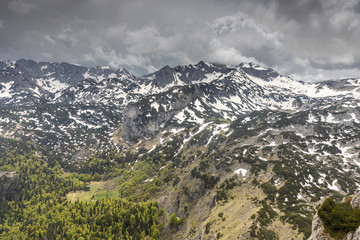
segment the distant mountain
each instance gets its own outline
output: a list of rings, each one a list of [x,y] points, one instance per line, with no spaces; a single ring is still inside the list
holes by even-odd
[[[124,78],[134,79],[136,77],[133,76],[124,69],[116,69],[100,67],[93,67],[89,68],[81,66],[66,63],[48,62],[36,62],[32,60],[26,60],[22,59],[17,61],[1,61],[0,64],[1,73],[0,78],[0,101],[4,104],[26,104],[37,103],[41,101],[48,101],[53,99],[55,94],[73,86],[79,82],[86,79],[92,79],[97,82],[98,82],[104,79],[115,78],[122,80]]]

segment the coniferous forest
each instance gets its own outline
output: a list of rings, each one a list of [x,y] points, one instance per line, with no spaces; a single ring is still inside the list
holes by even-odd
[[[72,202],[66,199],[66,194],[71,191],[88,189],[86,182],[79,180],[79,174],[65,174],[61,167],[56,163],[51,164],[43,157],[38,156],[33,152],[20,154],[14,152],[10,153],[3,153],[0,162],[2,176],[0,178],[1,195],[0,204],[0,239],[145,239],[159,239],[161,225],[158,220],[158,204],[150,202],[138,204],[122,199],[106,199],[87,201],[76,201]]]

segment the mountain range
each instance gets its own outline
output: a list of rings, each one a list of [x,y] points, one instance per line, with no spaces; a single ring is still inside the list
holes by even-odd
[[[311,234],[311,221],[316,209],[325,197],[331,196],[338,198],[355,193],[360,186],[360,156],[358,152],[360,144],[360,78],[344,79],[310,83],[294,80],[273,70],[254,63],[242,63],[236,66],[231,66],[201,61],[197,64],[173,67],[166,66],[153,73],[139,77],[133,75],[123,68],[117,69],[106,67],[86,67],[66,63],[48,62],[38,62],[23,59],[16,61],[0,61],[0,142],[3,148],[11,149],[11,141],[18,141],[33,147],[42,156],[56,156],[64,171],[75,171],[90,155],[106,149],[134,149],[141,155],[165,154],[166,161],[147,175],[147,179],[139,183],[139,187],[158,176],[165,166],[169,167],[178,180],[174,183],[168,183],[162,179],[162,189],[151,195],[151,199],[156,200],[169,216],[175,212],[186,220],[176,233],[165,228],[163,236],[177,239],[214,239],[219,236],[226,239],[306,239]]]

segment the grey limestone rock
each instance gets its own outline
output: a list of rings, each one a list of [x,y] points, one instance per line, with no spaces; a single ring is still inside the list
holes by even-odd
[[[350,203],[350,205],[354,208],[360,208],[360,193],[357,193],[353,198]]]
[[[313,219],[312,224],[312,233],[308,240],[331,240],[330,236],[328,234],[324,233],[324,227],[322,222],[320,218],[317,213],[316,214]]]
[[[175,71],[171,68],[169,66],[165,66],[155,73],[155,77],[152,83],[152,85],[155,85],[162,88],[171,83],[175,81]]]

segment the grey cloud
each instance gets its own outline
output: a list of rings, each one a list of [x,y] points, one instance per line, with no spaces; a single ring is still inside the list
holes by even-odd
[[[23,0],[14,0],[10,2],[9,3],[8,5],[10,10],[18,14],[27,14],[31,13],[31,11],[37,6],[34,6],[31,2]]]
[[[148,0],[101,0],[51,0],[4,0],[7,7],[0,9],[0,30],[7,33],[0,38],[0,56],[12,59],[27,58],[38,60],[65,61],[87,65],[100,65],[123,66],[138,74],[143,74],[161,67],[166,64],[170,65],[187,64],[203,60],[235,65],[242,61],[254,61],[268,66],[299,79],[316,80],[339,77],[360,76],[360,51],[357,46],[360,35],[360,26],[359,1],[337,0],[301,0],[297,1],[275,0],[267,1],[263,0],[247,1],[229,0],[225,1],[213,0],[182,1]]]
[[[360,1],[354,4],[354,10],[355,12],[360,14]]]
[[[288,20],[294,20],[298,22],[306,22],[310,21],[311,15],[316,14],[324,10],[323,9],[322,1],[318,0],[298,0],[294,1],[284,0],[274,0],[277,15],[285,18]]]

